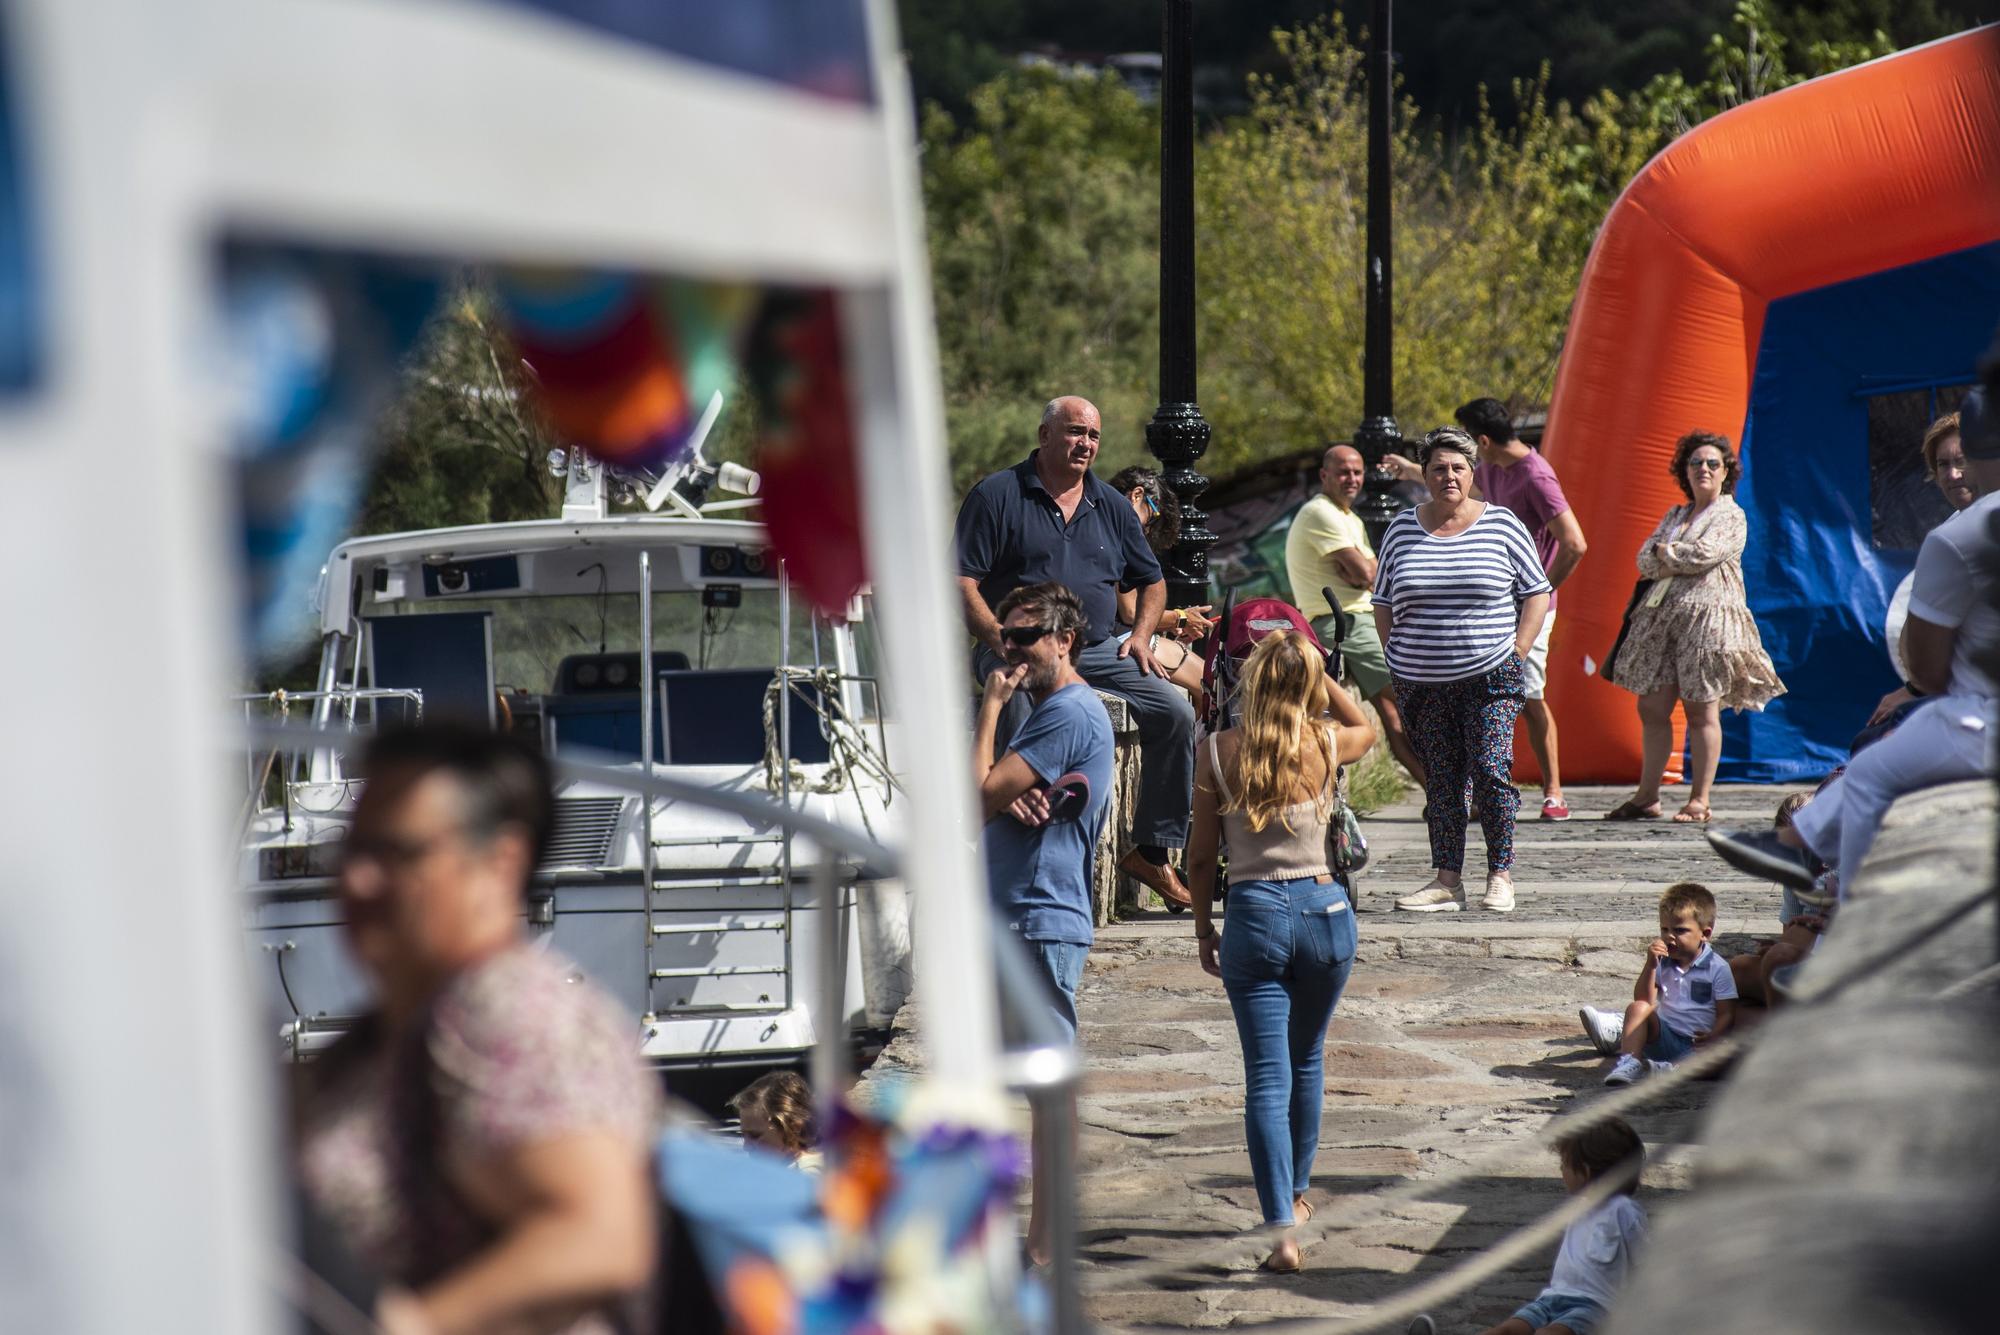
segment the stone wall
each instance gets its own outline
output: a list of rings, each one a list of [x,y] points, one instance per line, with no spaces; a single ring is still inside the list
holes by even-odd
[[[1095,925],[1102,927],[1137,909],[1148,890],[1118,870],[1118,862],[1132,847],[1129,837],[1136,811],[1139,786],[1140,760],[1137,726],[1125,699],[1100,691],[1098,695],[1110,718],[1115,741],[1114,778],[1111,802],[1097,848],[1093,871],[1093,914]]]

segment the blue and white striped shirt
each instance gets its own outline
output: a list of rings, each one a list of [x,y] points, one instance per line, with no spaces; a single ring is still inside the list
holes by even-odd
[[[1487,503],[1482,514],[1463,532],[1445,538],[1425,532],[1414,506],[1393,520],[1383,539],[1373,601],[1394,610],[1386,653],[1393,676],[1424,685],[1457,681],[1484,674],[1503,663],[1513,651],[1522,600],[1551,590],[1533,542],[1520,520],[1505,507]]]

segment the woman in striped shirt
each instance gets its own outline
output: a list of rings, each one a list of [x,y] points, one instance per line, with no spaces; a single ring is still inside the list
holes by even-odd
[[[1551,589],[1530,536],[1511,510],[1470,498],[1477,447],[1464,431],[1448,426],[1429,433],[1422,442],[1423,475],[1432,499],[1397,516],[1382,539],[1373,608],[1409,736],[1426,769],[1426,813],[1435,875],[1428,885],[1397,900],[1397,908],[1412,911],[1458,911],[1467,902],[1462,880],[1469,783],[1474,791],[1486,844],[1488,873],[1482,907],[1499,913],[1513,910],[1512,841],[1519,796],[1511,781],[1514,724],[1523,704],[1523,664],[1547,611]]]

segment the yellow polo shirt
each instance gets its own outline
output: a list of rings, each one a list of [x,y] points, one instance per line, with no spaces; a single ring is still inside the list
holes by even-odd
[[[1331,612],[1320,590],[1331,587],[1342,610],[1355,615],[1369,615],[1373,600],[1369,590],[1346,583],[1332,559],[1333,552],[1355,547],[1371,559],[1375,556],[1362,521],[1350,511],[1343,510],[1322,492],[1310,498],[1295,516],[1287,536],[1285,554],[1287,574],[1295,605],[1310,621]]]

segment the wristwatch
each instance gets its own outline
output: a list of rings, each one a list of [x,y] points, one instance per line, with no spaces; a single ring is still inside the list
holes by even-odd
[[[1197,931],[1195,939],[1198,941],[1204,941],[1210,939],[1216,935],[1216,929],[1212,923],[1210,923],[1206,932]]]

